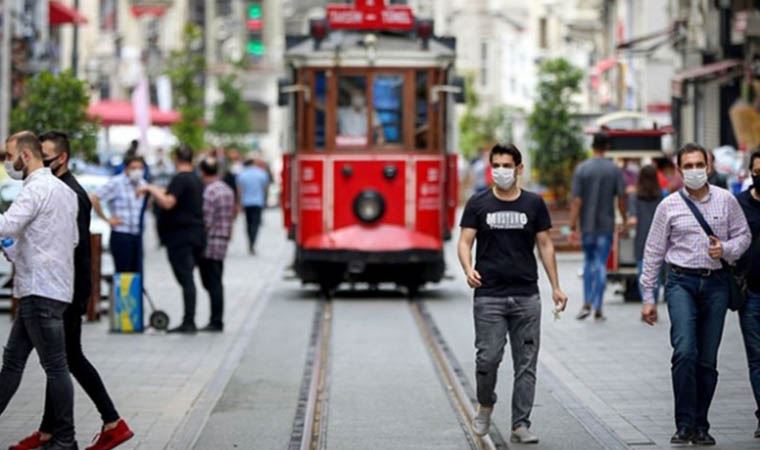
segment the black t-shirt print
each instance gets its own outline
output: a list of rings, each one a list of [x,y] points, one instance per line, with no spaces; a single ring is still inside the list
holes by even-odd
[[[523,191],[515,201],[504,201],[497,198],[490,189],[475,195],[467,202],[460,223],[460,227],[476,229],[476,261],[475,268],[481,276],[482,286],[475,290],[475,296],[491,296],[498,297],[534,295],[538,293],[538,282],[537,264],[534,252],[536,234],[551,229],[551,219],[545,203],[541,197],[531,192]]]

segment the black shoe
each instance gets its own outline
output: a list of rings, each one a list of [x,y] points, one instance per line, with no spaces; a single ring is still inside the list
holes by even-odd
[[[606,321],[606,315],[605,317],[601,310],[594,312],[594,317],[595,321]]]
[[[691,441],[694,445],[709,446],[716,445],[716,440],[706,431],[701,430],[697,430],[693,435]]]
[[[576,316],[577,321],[578,320],[583,320],[590,316],[591,312],[590,308],[584,306],[581,310]]]
[[[760,438],[760,423],[759,421],[758,425],[757,429],[756,429],[754,434],[754,438]]]
[[[685,428],[682,428],[677,430],[675,434],[671,438],[670,444],[688,444],[692,441],[693,434],[691,431]]]
[[[168,329],[167,333],[174,333],[193,334],[197,332],[197,329],[195,325],[188,324],[184,324],[172,329]]]
[[[80,450],[76,441],[70,444],[65,445],[58,442],[54,442],[51,440],[45,444],[40,448],[43,450]]]
[[[209,324],[204,327],[198,330],[198,331],[203,332],[223,332],[223,325],[213,324]]]

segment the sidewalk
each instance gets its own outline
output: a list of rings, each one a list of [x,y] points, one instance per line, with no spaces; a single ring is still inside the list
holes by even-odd
[[[225,264],[225,331],[222,335],[169,336],[149,330],[143,335],[117,335],[109,333],[107,317],[103,317],[100,322],[84,325],[83,338],[85,353],[101,374],[118,410],[136,432],[135,438],[120,448],[154,450],[165,447],[223,361],[227,353],[237,340],[245,318],[259,299],[258,293],[290,256],[290,246],[284,237],[280,222],[279,211],[269,211],[265,213],[256,256],[248,256],[242,220],[237,222],[230,252]],[[21,387],[0,420],[0,448],[6,448],[38,428],[44,397],[44,374],[35,355],[29,359]],[[181,321],[182,309],[180,291],[171,273],[164,249],[157,250],[152,225],[148,224],[149,231],[146,237],[146,287],[160,308],[171,316],[171,326]],[[101,423],[99,416],[89,399],[76,383],[76,418],[77,436],[82,449],[98,433]],[[204,326],[208,319],[208,299],[196,271],[196,284],[198,291],[197,325]],[[4,345],[11,323],[6,314],[0,317],[0,338]],[[146,317],[150,310],[146,301]]]
[[[675,430],[670,369],[669,319],[666,305],[660,304],[658,309],[660,320],[653,328],[640,321],[640,304],[625,304],[613,291],[614,285],[607,290],[605,312],[607,320],[603,322],[577,321],[574,317],[582,303],[582,281],[576,276],[583,260],[579,254],[559,255],[560,281],[571,301],[561,320],[554,322],[550,314],[544,314],[541,361],[561,382],[628,445],[637,448],[670,448],[669,439]],[[736,314],[729,311],[719,356],[719,382],[710,413],[711,431],[718,442],[717,449],[760,449],[760,439],[751,438],[758,423],[754,416],[755,406],[749,381],[747,363]],[[549,305],[550,292],[542,272],[542,295],[545,305]]]

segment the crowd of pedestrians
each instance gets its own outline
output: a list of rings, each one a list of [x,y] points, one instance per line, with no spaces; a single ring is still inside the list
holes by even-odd
[[[674,163],[666,158],[655,160],[655,165],[640,166],[627,158],[622,168],[605,156],[611,142],[604,132],[593,138],[593,156],[576,167],[573,177],[570,219],[571,237],[583,249],[583,305],[576,318],[604,320],[603,307],[607,276],[606,267],[615,231],[623,234],[635,229],[634,247],[642,304],[641,320],[653,326],[658,320],[657,301],[663,284],[670,321],[671,364],[675,427],[671,444],[716,445],[710,432],[709,411],[718,381],[717,358],[727,311],[735,310],[738,314],[748,361],[750,381],[757,406],[758,426],[753,436],[760,439],[760,149],[750,155],[749,168],[753,186],[736,197],[726,190],[726,178],[715,171],[711,153],[698,144],[687,144],[678,151]],[[547,234],[552,222],[541,197],[519,188],[516,181],[522,172],[521,155],[513,145],[496,145],[487,157],[493,183],[485,188],[477,183],[460,222],[459,258],[469,286],[474,289],[473,309],[476,339],[476,373],[478,410],[470,425],[477,435],[487,435],[496,397],[496,375],[508,338],[512,343],[514,386],[512,392],[512,442],[537,443],[539,438],[530,430],[540,330],[540,303],[536,284],[537,272],[533,248],[537,248],[552,287],[556,314],[564,309],[567,298],[559,288],[553,248]],[[473,262],[472,247],[477,242],[477,250]],[[616,226],[616,206],[620,225]]]
[[[248,159],[256,170],[247,175],[236,168],[234,159],[229,161],[227,173],[214,152],[197,157],[192,148],[179,146],[173,155],[174,174],[166,187],[149,183],[148,166],[136,150],[128,151],[120,168],[108,182],[89,195],[68,168],[71,152],[68,136],[63,132],[51,131],[38,136],[27,130],[7,137],[2,155],[6,172],[11,178],[24,181],[22,189],[7,211],[0,215],[0,236],[4,255],[14,266],[13,294],[18,300],[17,314],[5,348],[0,376],[0,415],[4,411],[18,388],[27,359],[32,350],[36,351],[47,377],[43,417],[39,429],[12,446],[10,450],[30,450],[35,449],[70,450],[78,448],[74,428],[72,375],[91,399],[101,416],[102,430],[87,450],[110,450],[129,440],[135,434],[118,413],[101,377],[82,352],[82,319],[93,290],[91,275],[90,220],[92,210],[111,226],[110,245],[116,273],[141,273],[143,269],[143,237],[145,212],[151,203],[159,210],[158,229],[175,277],[181,288],[185,311],[183,321],[169,333],[194,333],[196,293],[193,272],[198,267],[202,283],[209,295],[211,307],[209,322],[201,331],[222,332],[224,307],[223,266],[235,219],[241,207],[240,200],[247,199],[246,207],[257,208],[252,245],[266,198],[266,192],[271,176],[260,159]],[[238,192],[226,182],[231,171],[239,172],[232,176]]]

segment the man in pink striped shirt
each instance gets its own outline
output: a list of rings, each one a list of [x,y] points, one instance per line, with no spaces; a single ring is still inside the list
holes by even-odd
[[[657,308],[654,295],[660,270],[664,261],[670,267],[665,292],[671,324],[672,366],[672,378],[675,401],[675,420],[677,430],[670,442],[675,444],[715,445],[715,440],[709,433],[708,411],[717,383],[717,357],[730,295],[730,273],[722,268],[721,258],[734,264],[748,248],[751,238],[746,219],[738,202],[728,191],[708,184],[707,177],[709,163],[706,150],[697,144],[687,144],[677,152],[678,169],[684,179],[686,200],[679,191],[671,194],[657,208],[647,240],[640,283],[643,296],[642,319],[651,325],[657,321]],[[693,202],[715,235],[708,236],[685,201]]]

